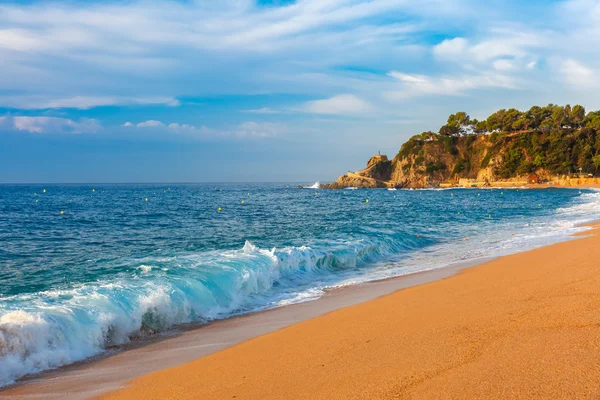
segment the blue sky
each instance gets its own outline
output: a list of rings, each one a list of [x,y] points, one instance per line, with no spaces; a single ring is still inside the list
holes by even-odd
[[[183,182],[206,181],[329,181],[350,169],[358,169],[377,151],[393,156],[408,137],[425,130],[438,130],[449,113],[463,110],[480,119],[496,109],[552,103],[581,103],[588,109],[600,109],[600,54],[600,2],[588,0],[543,1],[405,0],[289,0],[87,1],[2,1],[0,16],[0,182]]]

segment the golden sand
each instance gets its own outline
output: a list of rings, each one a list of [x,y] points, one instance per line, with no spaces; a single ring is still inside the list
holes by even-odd
[[[336,311],[248,341],[181,366],[153,373],[134,380],[128,388],[103,396],[108,399],[461,399],[521,399],[538,398],[559,399],[600,398],[600,237],[596,235],[498,259],[442,280],[402,290],[375,300]]]

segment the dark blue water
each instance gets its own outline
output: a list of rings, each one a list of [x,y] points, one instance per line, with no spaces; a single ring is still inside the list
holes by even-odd
[[[93,185],[0,186],[0,386],[26,374],[66,364],[100,353],[109,345],[120,344],[184,323],[201,322],[320,297],[324,289],[439,267],[453,262],[514,252],[565,239],[581,223],[597,219],[600,212],[600,192],[562,189],[528,190],[433,190],[411,191],[366,190],[330,191],[298,188],[284,184],[196,184],[192,185]]]

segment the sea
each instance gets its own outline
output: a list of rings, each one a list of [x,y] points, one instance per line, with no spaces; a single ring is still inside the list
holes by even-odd
[[[318,299],[329,289],[364,283],[527,250],[571,238],[572,234],[586,229],[582,224],[600,219],[600,192],[589,189],[482,189],[404,190],[369,189],[321,190],[317,184],[298,189],[295,184],[233,184],[0,185],[0,386],[10,385],[21,377],[101,355],[124,344],[159,335],[190,324],[204,324],[242,314]]]

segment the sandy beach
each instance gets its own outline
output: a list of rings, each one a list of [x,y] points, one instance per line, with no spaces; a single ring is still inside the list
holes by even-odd
[[[600,278],[600,237],[594,234],[587,237],[501,258],[441,280],[401,290],[368,302],[345,308],[253,339],[181,366],[153,373],[130,382],[127,388],[101,397],[107,399],[157,398],[168,399],[346,399],[441,398],[467,399],[482,398],[598,398],[600,394]]]

